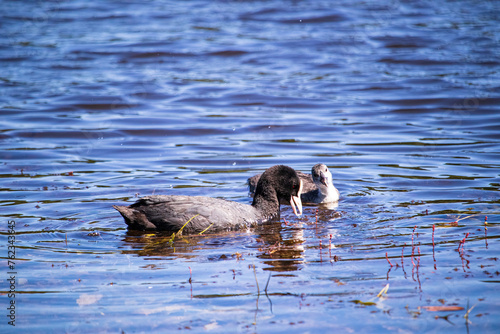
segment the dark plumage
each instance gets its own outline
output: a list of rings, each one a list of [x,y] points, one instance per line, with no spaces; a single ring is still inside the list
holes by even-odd
[[[296,172],[303,183],[303,190],[301,194],[301,200],[305,203],[328,203],[337,202],[339,199],[339,192],[333,184],[331,172],[329,171],[327,166],[323,164],[315,164],[311,170],[311,175],[300,172]],[[248,179],[249,190],[252,195],[255,192],[256,186],[262,174],[257,174]]]
[[[216,198],[197,196],[183,196],[161,195],[143,197],[130,206],[113,206],[123,217],[130,230],[163,230],[177,232],[189,221],[182,231],[184,233],[198,233],[207,229],[208,233],[241,229],[265,222],[279,215],[280,202],[290,204],[295,214],[300,216],[302,212],[302,204],[300,198],[302,183],[297,174],[292,168],[286,166],[278,165],[270,168],[263,173],[256,187],[255,194],[252,205],[248,205]]]

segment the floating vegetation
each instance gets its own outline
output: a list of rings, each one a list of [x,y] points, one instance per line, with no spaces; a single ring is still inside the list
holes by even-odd
[[[183,234],[182,233],[182,232],[186,225],[192,221],[195,217],[199,216],[199,214],[196,214],[196,215],[192,217],[180,228],[178,232],[172,234],[172,235],[169,241],[170,244],[173,244],[175,238]],[[203,230],[202,232],[204,232]]]

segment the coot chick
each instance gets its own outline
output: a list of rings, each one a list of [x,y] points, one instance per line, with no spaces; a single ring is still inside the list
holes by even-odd
[[[323,164],[317,164],[312,167],[311,175],[300,172],[297,172],[298,176],[303,182],[303,190],[301,196],[302,203],[328,203],[337,202],[340,196],[339,192],[332,183],[332,175],[327,166]],[[256,186],[262,174],[258,174],[248,179],[249,190],[252,195],[255,191]]]
[[[206,230],[210,233],[247,228],[270,220],[279,215],[280,203],[286,203],[291,205],[294,213],[299,217],[302,213],[302,205],[300,197],[302,186],[302,182],[294,169],[281,165],[276,165],[266,170],[262,175],[256,187],[253,203],[248,205],[216,198],[197,196],[158,195],[143,197],[130,206],[113,206],[123,217],[130,230],[161,230],[177,232],[186,224],[181,233],[199,233]]]

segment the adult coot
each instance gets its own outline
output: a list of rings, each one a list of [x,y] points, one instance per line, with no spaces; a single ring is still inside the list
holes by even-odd
[[[252,205],[248,205],[216,198],[197,196],[184,196],[160,195],[143,197],[130,206],[113,206],[123,217],[130,230],[163,230],[177,232],[184,226],[182,233],[198,233],[203,231],[216,232],[241,229],[265,222],[279,215],[280,203],[289,203],[297,216],[302,215],[302,205],[300,197],[302,186],[302,182],[294,169],[281,165],[277,165],[265,170],[257,184]]]
[[[298,176],[303,182],[303,190],[301,196],[302,203],[328,203],[337,202],[339,199],[339,192],[332,183],[332,175],[327,166],[323,164],[317,164],[312,167],[311,175],[300,172],[297,172]],[[255,193],[255,189],[262,174],[258,174],[248,179],[249,190],[251,194]]]

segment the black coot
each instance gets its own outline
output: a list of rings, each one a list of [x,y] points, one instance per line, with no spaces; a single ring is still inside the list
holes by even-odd
[[[276,165],[266,170],[262,175],[257,185],[252,205],[248,205],[216,198],[197,196],[158,195],[143,197],[130,206],[113,206],[123,217],[130,230],[161,230],[177,232],[185,225],[181,232],[185,233],[198,233],[206,230],[209,233],[247,228],[257,224],[265,222],[279,215],[280,202],[290,204],[295,214],[300,217],[302,210],[302,205],[300,197],[302,186],[302,182],[294,169],[281,165]]]

